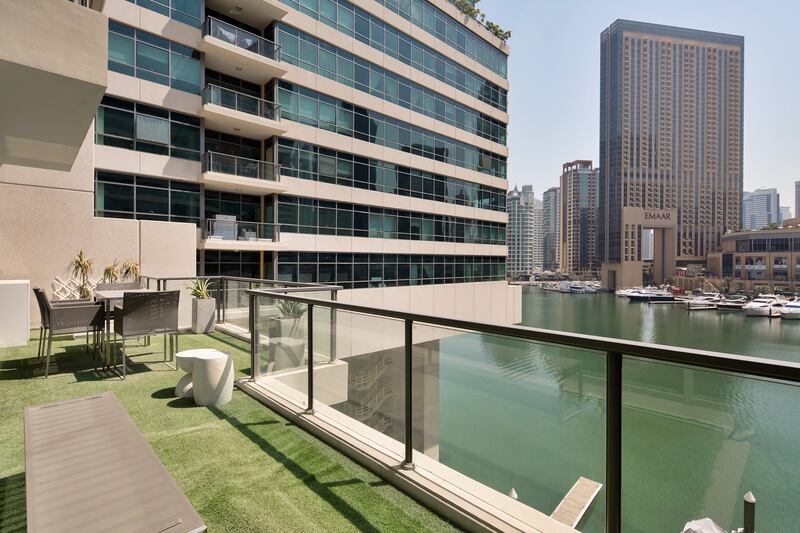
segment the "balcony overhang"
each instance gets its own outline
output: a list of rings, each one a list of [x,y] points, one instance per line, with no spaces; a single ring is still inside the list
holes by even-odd
[[[280,182],[261,179],[251,178],[216,172],[204,172],[200,178],[200,183],[204,184],[209,189],[222,191],[255,195],[261,195],[285,192],[289,188]]]
[[[276,0],[206,0],[206,6],[218,12],[257,28],[264,28],[274,21],[282,19],[289,11]]]
[[[199,113],[205,118],[207,128],[233,135],[257,139],[266,139],[273,136],[284,134],[289,129],[278,121],[211,103],[204,103]]]
[[[289,71],[280,62],[231,44],[210,35],[205,35],[200,43],[200,49],[206,53],[205,63],[207,68],[238,78],[262,85],[274,78],[281,77]]]
[[[270,240],[232,240],[217,238],[209,238],[205,239],[200,239],[198,247],[202,250],[237,251],[275,251],[283,249],[283,246],[278,242]]]
[[[0,50],[0,163],[66,171],[70,170],[87,133],[106,88],[108,18],[96,11],[66,1],[26,0],[4,10],[0,22],[3,43]]]

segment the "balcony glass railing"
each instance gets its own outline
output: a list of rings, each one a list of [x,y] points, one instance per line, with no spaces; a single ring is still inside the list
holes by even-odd
[[[225,174],[254,179],[276,182],[280,181],[280,166],[269,162],[214,152],[206,152],[203,157],[202,164],[202,172],[212,172]]]
[[[249,95],[237,92],[217,85],[207,84],[202,95],[204,104],[213,104],[276,121],[280,121],[280,107],[278,104]]]
[[[504,326],[389,310],[267,290],[250,291],[252,378],[265,388],[348,433],[354,441],[380,443],[381,450],[450,482],[465,475],[505,495],[513,491],[519,501],[549,516],[581,476],[603,484],[577,528],[584,532],[677,531],[688,521],[708,516],[728,531],[744,524],[742,495],[752,490],[760,502],[759,531],[795,531],[800,488],[795,473],[800,460],[800,435],[795,410],[780,406],[800,406],[800,363],[711,352],[517,326]]]
[[[256,34],[252,33],[220,20],[212,17],[208,17],[203,25],[203,36],[208,36],[216,38],[235,46],[275,61],[280,61],[280,45],[266,39]]]
[[[277,242],[279,238],[279,228],[278,224],[218,219],[205,219],[203,238],[208,239],[234,240],[237,241],[268,241]]]

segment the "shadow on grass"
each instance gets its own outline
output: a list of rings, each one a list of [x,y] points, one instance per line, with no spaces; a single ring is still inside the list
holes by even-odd
[[[153,392],[151,395],[151,398],[158,399],[167,399],[176,397],[175,392],[175,387],[167,387]]]
[[[335,509],[359,531],[369,533],[376,533],[380,530],[371,524],[370,520],[330,489],[333,487],[365,483],[358,479],[344,480],[327,483],[320,482],[317,478],[261,436],[251,429],[252,424],[245,423],[233,416],[228,415],[218,408],[209,406],[210,411],[218,418],[225,421],[235,428],[274,460],[280,464],[311,490]]]
[[[20,473],[0,479],[0,529],[5,533],[23,533],[27,530],[26,519],[26,508],[25,477],[24,473]]]
[[[91,347],[88,351],[84,343],[57,347],[50,356],[50,375],[61,373],[74,373],[78,373],[89,370],[95,370],[98,364],[95,358],[95,354]],[[45,357],[33,357],[0,361],[0,380],[19,380],[43,377],[45,373]]]

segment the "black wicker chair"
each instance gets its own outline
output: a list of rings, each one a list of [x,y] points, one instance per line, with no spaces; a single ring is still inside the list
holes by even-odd
[[[91,331],[95,338],[94,348],[97,349],[96,336],[104,328],[104,314],[102,304],[83,301],[67,303],[54,304],[42,294],[45,311],[47,338],[45,369],[45,379],[49,374],[50,359],[52,351],[52,335],[87,332],[87,353],[89,348],[88,335]]]
[[[164,291],[162,292],[149,292],[125,293],[123,299],[123,308],[118,307],[114,308],[114,323],[115,341],[118,334],[122,337],[121,347],[123,372],[122,379],[126,378],[127,360],[125,350],[125,340],[130,338],[164,334],[164,362],[167,363],[167,339],[169,339],[171,361],[174,361],[174,355],[177,351],[178,339],[178,315],[180,291]],[[172,365],[168,365],[172,368],[177,369]]]
[[[37,358],[43,357],[46,345],[46,339],[49,329],[49,320],[47,303],[48,299],[43,289],[39,288],[32,288],[40,311],[40,330],[37,354]],[[87,299],[77,299],[73,300],[60,300],[50,301],[51,306],[71,305],[87,303],[92,303]],[[88,344],[88,335],[87,342]]]

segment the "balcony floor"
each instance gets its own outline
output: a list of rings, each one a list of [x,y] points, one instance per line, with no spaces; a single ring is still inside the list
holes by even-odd
[[[454,527],[355,463],[236,389],[231,402],[220,409],[197,407],[190,401],[173,398],[173,388],[182,372],[174,372],[160,362],[162,342],[157,336],[148,349],[131,343],[133,363],[124,382],[106,372],[96,371],[82,341],[63,336],[54,345],[50,379],[45,380],[36,357],[38,329],[27,347],[0,349],[0,531],[26,531],[23,426],[22,407],[113,390],[211,531],[367,531],[457,531]],[[211,335],[180,335],[180,349],[209,347],[233,353],[239,378],[249,367],[249,344],[217,332]]]

